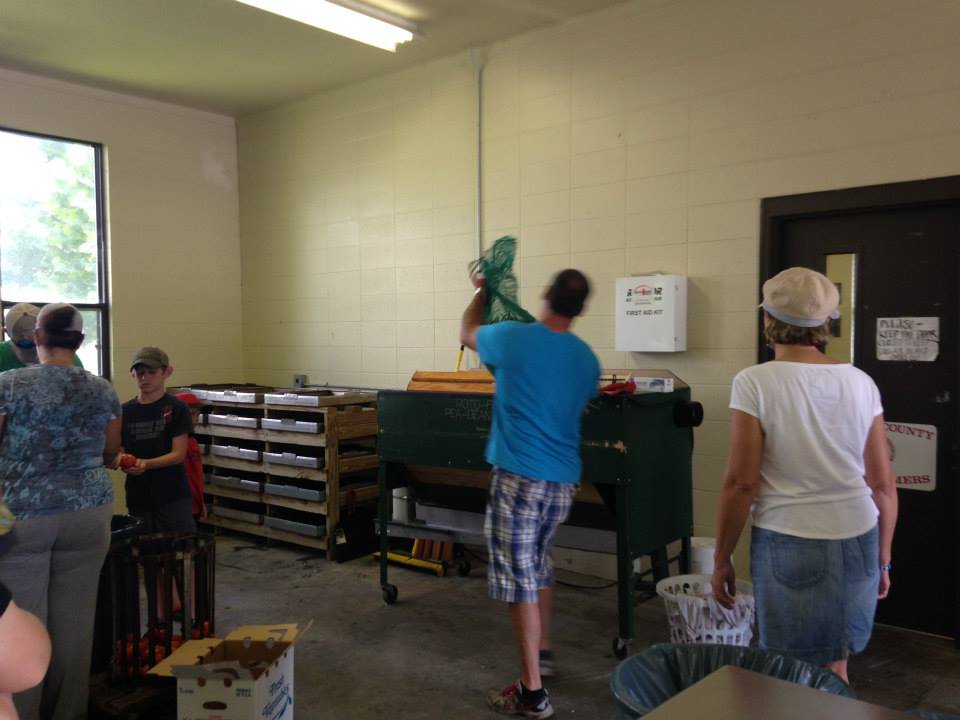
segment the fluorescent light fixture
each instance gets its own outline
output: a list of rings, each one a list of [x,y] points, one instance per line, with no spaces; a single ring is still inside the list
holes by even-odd
[[[412,40],[417,28],[412,23],[381,10],[353,0],[340,0],[336,3],[325,0],[237,0],[238,2],[289,18],[345,37],[395,53],[396,45]]]

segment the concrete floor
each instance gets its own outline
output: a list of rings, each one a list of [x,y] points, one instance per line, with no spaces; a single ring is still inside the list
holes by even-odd
[[[262,546],[240,537],[221,536],[218,543],[217,596],[219,614],[216,623],[221,634],[243,623],[302,622],[314,618],[314,626],[296,647],[296,717],[340,720],[448,718],[488,720],[496,716],[484,707],[486,689],[504,686],[518,675],[506,607],[485,598],[484,566],[475,567],[471,577],[438,577],[404,568],[391,568],[391,582],[399,587],[399,603],[387,607],[380,596],[376,563],[367,557],[338,565],[288,545]],[[609,648],[616,629],[615,589],[591,591],[558,586],[554,643],[561,674],[548,685],[559,718],[610,720],[615,712],[607,681],[616,662]],[[879,627],[868,651],[851,662],[851,677],[860,699],[898,709],[915,708],[960,713],[960,653],[950,641]],[[654,599],[636,608],[637,649],[666,640],[667,624],[661,603]],[[558,578],[581,584],[605,584],[602,580],[560,572]]]

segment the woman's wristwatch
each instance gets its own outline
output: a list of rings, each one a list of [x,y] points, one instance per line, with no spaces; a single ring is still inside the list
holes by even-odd
[[[883,572],[890,572],[892,569],[892,563],[881,563],[879,567],[880,571]]]

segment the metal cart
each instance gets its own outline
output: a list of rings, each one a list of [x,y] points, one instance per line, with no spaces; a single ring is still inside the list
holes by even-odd
[[[558,530],[557,545],[616,553],[619,629],[612,646],[617,657],[626,657],[634,634],[633,593],[637,589],[652,597],[656,581],[668,575],[669,562],[679,560],[680,572],[689,572],[689,544],[693,529],[691,461],[694,428],[702,421],[702,406],[690,400],[690,388],[678,381],[673,392],[594,398],[585,410],[582,429],[583,484],[568,522]],[[483,544],[482,523],[490,469],[483,457],[492,415],[492,396],[466,393],[436,393],[381,391],[378,397],[380,583],[385,603],[396,603],[399,589],[388,582],[388,547],[391,536]],[[392,489],[407,486],[420,508],[440,509],[427,520],[392,521]],[[633,560],[642,556],[651,557],[651,569],[641,576],[633,574]],[[669,559],[666,546],[679,540],[682,546],[679,555]],[[470,570],[469,562],[461,555],[458,569],[463,575]]]

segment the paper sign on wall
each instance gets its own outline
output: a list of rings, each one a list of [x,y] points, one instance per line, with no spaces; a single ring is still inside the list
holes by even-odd
[[[883,361],[920,361],[931,362],[937,359],[939,352],[939,317],[899,317],[897,318],[877,318],[877,332],[876,341],[877,359]]]
[[[936,488],[937,432],[936,426],[929,425],[886,421],[886,435],[898,488],[933,492]]]

